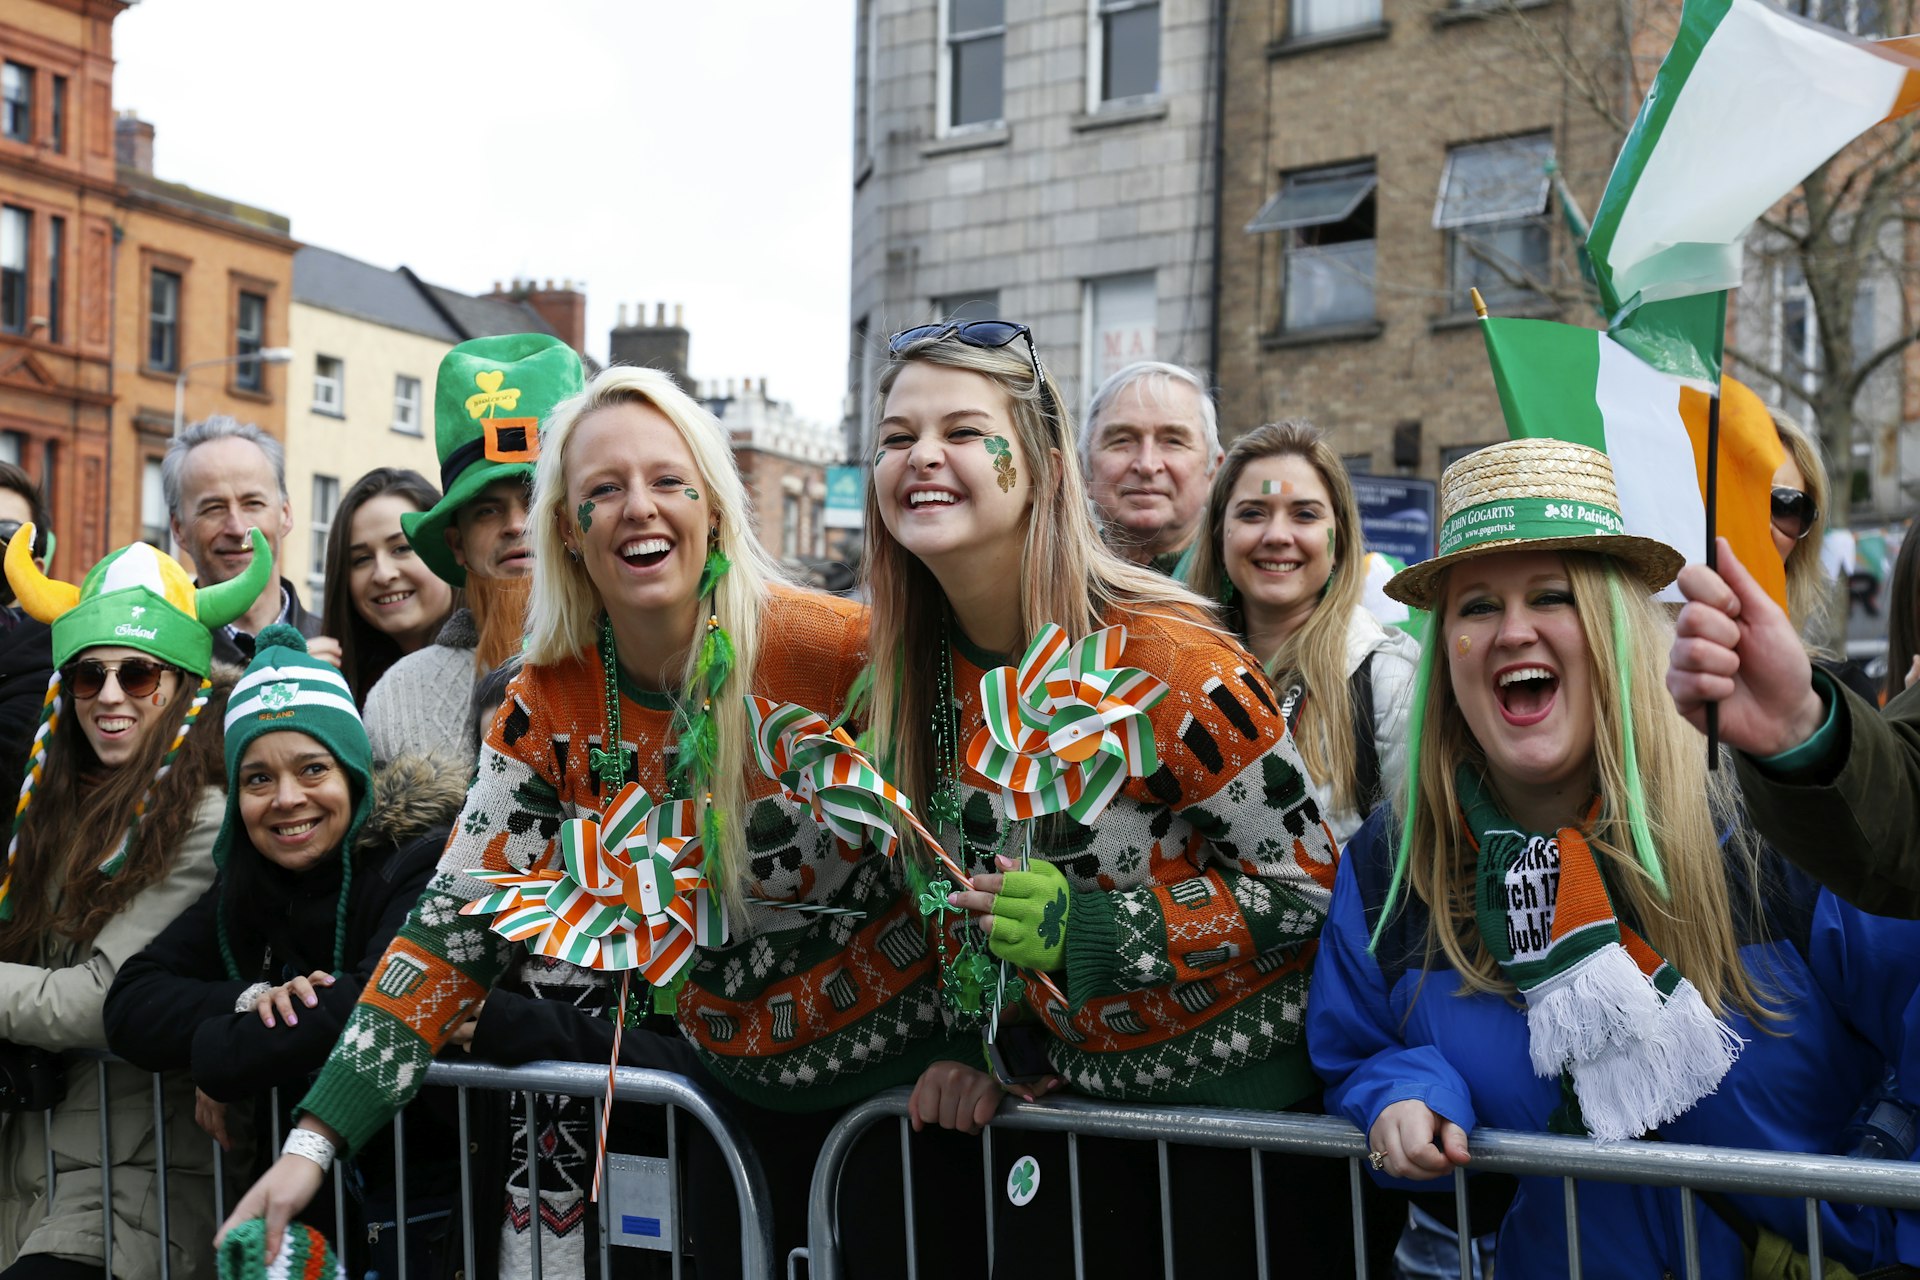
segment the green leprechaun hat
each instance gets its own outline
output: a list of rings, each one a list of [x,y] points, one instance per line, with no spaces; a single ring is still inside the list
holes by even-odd
[[[445,534],[455,511],[496,480],[518,476],[530,481],[539,449],[539,425],[557,403],[583,390],[584,378],[579,355],[552,335],[526,333],[479,338],[454,346],[439,365],[435,401],[436,446],[441,465],[442,499],[428,511],[401,515],[402,527],[413,549],[439,577],[457,587],[465,586],[466,575],[446,543]]]

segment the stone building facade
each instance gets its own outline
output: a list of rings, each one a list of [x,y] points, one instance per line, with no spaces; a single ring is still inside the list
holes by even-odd
[[[874,374],[890,332],[938,318],[998,316],[1027,323],[1072,406],[1082,406],[1094,380],[1130,359],[1156,357],[1206,370],[1210,362],[1213,87],[1217,70],[1213,0],[857,0],[850,364],[846,454],[864,458]]]

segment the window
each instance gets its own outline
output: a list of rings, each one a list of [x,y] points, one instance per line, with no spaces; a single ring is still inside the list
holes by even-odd
[[[51,141],[54,152],[62,154],[66,153],[68,95],[69,79],[65,76],[55,74],[52,78],[51,109]]]
[[[151,271],[147,363],[151,369],[166,372],[177,372],[179,364],[179,319],[181,276],[177,273],[156,268]]]
[[[170,549],[170,533],[169,514],[164,495],[162,460],[156,456],[149,456],[142,461],[141,526],[140,539],[163,551]]]
[[[1378,25],[1382,22],[1381,0],[1290,0],[1288,39],[1301,39]]]
[[[333,519],[337,511],[340,493],[339,480],[335,477],[315,474],[313,478],[312,499],[312,523],[310,535],[310,550],[309,585],[316,598],[324,593],[327,543]]]
[[[1464,445],[1444,446],[1440,449],[1440,462],[1442,471],[1461,459],[1487,446],[1485,442]]]
[[[344,416],[344,362],[338,358],[322,355],[316,357],[312,406],[314,411],[336,416]]]
[[[25,333],[28,316],[28,274],[31,216],[28,211],[11,206],[0,206],[0,331],[18,334]]]
[[[1003,77],[1005,38],[1004,0],[944,0],[943,11],[946,19],[945,54],[942,70],[946,82],[942,102],[945,130],[996,123],[1002,119]]]
[[[1159,92],[1160,0],[1095,0],[1093,37],[1090,43],[1097,72],[1098,100],[1096,104],[1148,97]]]
[[[1106,277],[1085,282],[1083,386],[1089,396],[1105,378],[1131,362],[1154,359],[1157,339],[1157,302],[1155,273],[1147,272]]]
[[[1294,332],[1369,322],[1374,319],[1375,225],[1377,174],[1371,161],[1289,174],[1282,179],[1281,188],[1246,228],[1249,233],[1284,232],[1281,331]]]
[[[1815,389],[1821,365],[1819,330],[1813,301],[1800,260],[1791,254],[1773,268],[1772,362],[1786,376],[1787,386],[1808,395]]]
[[[1373,464],[1372,453],[1350,453],[1341,455],[1343,465],[1349,475],[1369,475],[1373,473]]]
[[[815,499],[811,502],[810,513],[810,543],[813,555],[822,556],[826,555],[825,540],[825,506],[824,499]]]
[[[856,0],[855,27],[854,161],[856,173],[873,152],[875,132],[874,128],[876,75],[876,0]]]
[[[421,381],[417,378],[397,374],[395,380],[392,430],[417,436],[422,434],[421,415]]]
[[[1000,318],[999,290],[982,290],[933,297],[929,302],[933,320],[958,322]]]
[[[12,61],[0,62],[0,134],[11,140],[28,143],[32,142],[32,90],[34,71],[31,67]]]
[[[237,294],[234,348],[235,356],[258,356],[264,344],[266,298],[261,294],[243,291]],[[238,361],[234,366],[233,382],[237,389],[258,392],[264,387],[264,362],[257,359]]]
[[[48,326],[45,336],[47,341],[57,343],[61,342],[63,327],[64,262],[66,218],[58,216],[49,217],[47,247],[47,273],[48,295],[46,311]]]
[[[1546,213],[1551,181],[1549,169],[1554,154],[1550,136],[1543,134],[1450,148],[1434,213],[1434,226],[1447,234],[1450,308],[1457,311],[1470,308],[1469,290],[1476,287],[1489,302],[1538,300],[1537,287],[1550,273],[1551,232]]]
[[[800,554],[800,499],[797,494],[788,493],[783,495],[782,508],[782,527],[781,556],[790,558]]]
[[[25,455],[24,438],[20,433],[11,431],[0,431],[0,461],[16,466],[21,466]]]

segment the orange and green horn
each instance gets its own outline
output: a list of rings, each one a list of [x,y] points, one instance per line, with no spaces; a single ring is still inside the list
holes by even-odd
[[[33,523],[21,525],[7,546],[4,563],[6,576],[20,605],[33,618],[49,625],[79,603],[80,589],[74,585],[48,577],[34,563],[32,553],[35,531]]]
[[[266,588],[272,577],[274,565],[264,536],[258,528],[250,530],[253,554],[247,569],[240,575],[227,581],[198,589],[195,594],[195,615],[200,623],[210,630],[224,626],[244,614]]]

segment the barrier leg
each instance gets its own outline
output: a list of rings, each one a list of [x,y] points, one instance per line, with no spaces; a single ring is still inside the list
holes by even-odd
[[[1576,1184],[1573,1176],[1563,1178],[1566,1227],[1568,1243],[1568,1274],[1571,1280],[1581,1280],[1582,1272]]]
[[[914,1210],[913,1164],[911,1154],[911,1127],[908,1119],[902,1117],[898,1123],[901,1156],[906,1259],[908,1280],[918,1280],[916,1228]]]
[[[1465,1169],[1455,1167],[1454,1180],[1457,1237],[1460,1273],[1460,1280],[1476,1280],[1476,1260],[1471,1229]]]
[[[680,1169],[677,1130],[677,1109],[669,1105],[667,1109],[667,1127],[669,1170],[669,1195],[673,1218],[676,1224],[683,1222],[681,1210],[684,1199],[679,1174]],[[672,1280],[681,1280],[683,1264],[683,1230],[677,1229],[674,1234],[670,1255]]]
[[[1823,1243],[1819,1209],[1820,1201],[1809,1196],[1806,1201],[1807,1231],[1809,1271],[1814,1280],[1820,1280],[1824,1276]]]
[[[1256,1280],[1269,1280],[1268,1227],[1265,1211],[1264,1190],[1264,1167],[1260,1151],[1254,1149],[1249,1151],[1251,1162],[1251,1183],[1254,1207],[1254,1230],[1256,1254]],[[1359,1191],[1355,1188],[1356,1204]],[[1359,1280],[1366,1280],[1363,1273]]]
[[[600,1275],[607,1280],[611,1279],[610,1231],[611,1227],[607,1175],[608,1153],[596,1144],[596,1185],[602,1189],[601,1201],[596,1207],[595,1220],[597,1224],[597,1245],[600,1262]],[[592,1098],[594,1132],[598,1134],[606,1131],[603,1127],[605,1098]],[[669,1165],[669,1178],[673,1171]]]
[[[335,1212],[336,1241],[341,1249],[345,1249],[347,1242],[346,1192],[344,1182],[344,1162],[337,1159],[332,1163],[332,1177]]]
[[[474,1153],[470,1132],[468,1105],[468,1088],[461,1086],[456,1089],[456,1102],[459,1144],[458,1158],[460,1167],[462,1242],[465,1276],[476,1277],[474,1221],[475,1203],[473,1194],[471,1165]]]
[[[1164,1140],[1156,1141],[1156,1153],[1159,1188],[1159,1206],[1162,1240],[1163,1275],[1169,1280],[1175,1280],[1175,1256],[1168,1146]]]
[[[394,1143],[394,1166],[398,1271],[399,1280],[408,1280],[408,1226],[407,1222],[405,1142],[403,1114],[396,1114],[393,1121]]]
[[[988,1263],[988,1275],[992,1274],[994,1264],[996,1243],[996,1204],[993,1149],[993,1127],[990,1123],[982,1132],[982,1156],[987,1257]]]
[[[1691,1188],[1681,1187],[1683,1250],[1683,1263],[1686,1280],[1700,1280],[1700,1268],[1697,1229],[1695,1214],[1695,1197]]]
[[[224,1152],[217,1140],[210,1139],[212,1150],[212,1158],[214,1185],[215,1223],[224,1223],[226,1217],[224,1175]]]
[[[530,1273],[533,1280],[542,1280],[542,1203],[540,1193],[538,1162],[538,1125],[535,1093],[529,1091],[524,1094],[527,1126],[527,1150],[530,1222]]]
[[[1078,1134],[1069,1131],[1068,1138],[1072,1240],[1074,1260],[1074,1274],[1077,1280],[1085,1280],[1086,1274],[1082,1230],[1081,1188]]]

